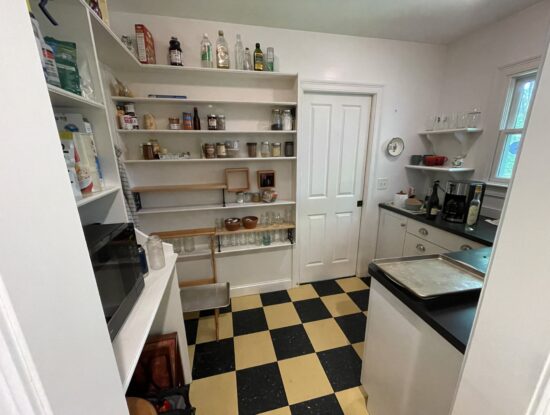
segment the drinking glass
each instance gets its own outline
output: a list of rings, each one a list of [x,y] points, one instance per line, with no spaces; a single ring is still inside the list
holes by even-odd
[[[264,246],[268,246],[271,245],[271,237],[270,232],[263,232],[263,244]]]
[[[457,116],[457,128],[459,129],[466,128],[467,126],[467,114],[463,112],[459,112]]]
[[[229,246],[236,246],[237,244],[236,236],[237,235],[234,234],[230,235],[230,239]]]
[[[256,238],[255,233],[252,233],[252,232],[248,234],[248,244],[250,245],[254,245],[256,242]]]
[[[152,270],[156,270],[161,269],[165,266],[165,260],[163,248],[162,244],[162,240],[157,235],[153,235],[148,238],[146,243],[147,251],[148,262],[149,266]]]
[[[263,245],[263,236],[261,232],[257,232],[254,234],[255,236],[256,245],[261,246]]]
[[[239,236],[239,245],[243,246],[247,244],[247,235],[245,233],[241,233]]]
[[[195,242],[193,237],[188,237],[183,239],[183,247],[185,252],[188,253],[194,252],[195,248]]]
[[[278,230],[273,230],[272,233],[271,237],[274,243],[275,242],[280,242],[280,234]]]

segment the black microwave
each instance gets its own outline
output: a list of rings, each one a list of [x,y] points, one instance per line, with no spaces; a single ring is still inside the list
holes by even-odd
[[[133,223],[117,223],[115,224],[92,224],[83,227],[86,240],[107,325],[111,340],[115,338],[138,299],[144,287],[144,281],[143,274],[141,269],[137,243]]]

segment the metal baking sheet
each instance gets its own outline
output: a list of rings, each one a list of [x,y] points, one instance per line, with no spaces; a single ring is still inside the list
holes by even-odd
[[[227,307],[230,303],[230,286],[228,282],[224,283],[216,283],[187,287],[180,289],[180,294],[183,312],[192,312]]]
[[[383,259],[373,261],[386,276],[396,283],[407,289],[420,298],[426,299],[449,294],[478,290],[482,288],[484,274],[478,270],[466,264],[443,255],[428,255],[423,256]]]

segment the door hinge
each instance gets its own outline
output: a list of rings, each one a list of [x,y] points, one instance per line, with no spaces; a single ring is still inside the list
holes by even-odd
[[[358,202],[357,200],[357,207],[362,207],[363,205],[363,200],[359,200]]]

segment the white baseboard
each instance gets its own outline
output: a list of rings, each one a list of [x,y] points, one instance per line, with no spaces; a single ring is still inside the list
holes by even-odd
[[[279,280],[275,280],[242,285],[238,286],[231,286],[231,290],[230,294],[232,298],[233,297],[262,293],[275,291],[288,289],[292,287],[292,279],[281,279]]]

